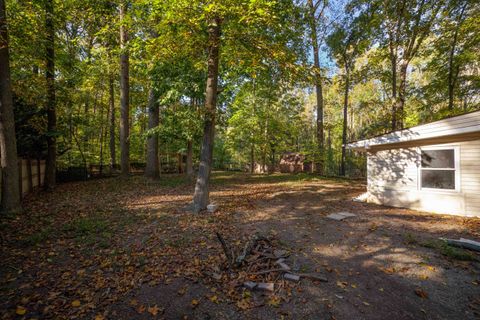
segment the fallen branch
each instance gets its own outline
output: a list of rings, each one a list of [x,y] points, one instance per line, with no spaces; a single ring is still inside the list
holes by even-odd
[[[226,243],[222,236],[219,232],[216,232],[217,239],[218,239],[222,246],[222,248],[226,256],[229,267],[231,267],[234,261],[233,253]]]
[[[480,253],[480,242],[475,241],[467,239],[461,238],[459,240],[453,239],[440,238],[440,239],[445,241],[450,245],[459,247],[472,250],[479,251]]]
[[[288,272],[290,271],[282,268],[275,268],[277,269],[272,269],[256,272],[251,274],[254,275],[259,275],[271,273],[276,272]]]

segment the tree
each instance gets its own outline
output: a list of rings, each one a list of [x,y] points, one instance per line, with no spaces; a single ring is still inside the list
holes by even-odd
[[[210,21],[208,28],[208,40],[209,44],[208,53],[208,60],[207,77],[205,99],[205,110],[204,129],[200,159],[199,169],[193,199],[193,211],[197,213],[206,208],[209,203],[209,186],[212,163],[215,123],[216,108],[218,89],[218,79],[220,55],[219,51],[220,45],[221,20],[218,16],[214,16]]]
[[[342,141],[341,166],[340,174],[345,177],[346,171],[345,165],[346,161],[346,152],[347,136],[348,118],[349,96],[351,85],[351,76],[355,69],[355,61],[360,53],[366,50],[368,46],[368,35],[365,31],[365,25],[370,22],[369,17],[364,14],[356,15],[347,9],[346,14],[341,24],[336,24],[332,33],[327,40],[332,53],[337,60],[337,64],[344,69],[343,75],[344,85],[343,110]]]
[[[120,129],[121,169],[122,175],[128,175],[130,172],[130,164],[129,160],[130,154],[129,148],[130,142],[129,124],[130,110],[129,104],[130,100],[129,65],[129,54],[127,46],[128,39],[128,35],[126,17],[128,2],[122,2],[119,9],[120,15],[120,45],[121,49],[120,60],[120,109],[121,113],[120,118]]]
[[[371,25],[381,33],[383,43],[388,49],[388,58],[390,62],[391,70],[392,112],[392,130],[403,129],[405,116],[404,109],[406,99],[407,79],[408,66],[412,60],[417,54],[424,41],[431,32],[431,29],[443,4],[443,1],[429,0],[380,0],[372,4],[369,8],[374,11],[375,19],[381,23]]]
[[[158,134],[150,134],[147,139],[147,146],[146,165],[145,176],[152,178],[159,178],[160,170],[159,172],[158,143]],[[153,87],[154,83],[153,82],[149,92],[148,109],[148,129],[151,130],[157,128],[159,124],[159,113],[158,100],[155,93],[155,89]]]
[[[57,134],[56,98],[55,85],[55,32],[54,19],[55,15],[54,8],[54,0],[45,0],[45,15],[46,43],[45,54],[46,62],[45,73],[47,88],[46,110],[47,114],[47,154],[45,174],[45,188],[50,189],[54,188],[56,183],[56,168],[57,146],[56,138]]]
[[[13,104],[11,88],[11,82],[9,50],[9,42],[5,2],[6,1],[0,0],[0,166],[1,173],[0,198],[0,212],[16,212],[21,209],[19,183],[19,176],[17,158],[17,153]]]
[[[324,0],[317,0],[314,4],[313,0],[308,0],[309,14],[309,22],[310,28],[314,62],[314,73],[316,96],[316,110],[317,118],[316,123],[317,127],[316,132],[316,136],[319,154],[319,161],[317,164],[317,172],[323,175],[324,140],[324,121],[323,119],[324,107],[322,81],[322,76],[320,67],[319,50],[319,43],[317,29],[317,11],[320,6],[319,20],[323,18],[323,13],[327,6],[327,2]]]

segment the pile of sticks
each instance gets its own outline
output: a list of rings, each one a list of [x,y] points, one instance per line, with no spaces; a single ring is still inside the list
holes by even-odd
[[[216,236],[221,245],[227,261],[226,262],[227,268],[232,272],[239,274],[243,281],[243,286],[251,290],[256,289],[268,291],[274,291],[275,283],[282,280],[297,282],[303,277],[316,281],[328,281],[324,276],[315,274],[299,273],[296,265],[291,266],[288,260],[290,253],[286,250],[278,249],[273,245],[273,241],[266,237],[256,234],[250,237],[243,247],[235,250],[227,243],[221,234],[217,232]]]

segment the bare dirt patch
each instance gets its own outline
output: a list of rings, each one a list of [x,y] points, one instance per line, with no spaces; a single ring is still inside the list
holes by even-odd
[[[449,247],[438,241],[439,237],[480,239],[479,220],[425,213],[353,202],[350,198],[364,192],[364,185],[360,182],[317,178],[304,175],[249,176],[241,174],[216,173],[210,198],[221,207],[215,214],[194,215],[183,210],[190,198],[194,187],[178,176],[169,176],[158,182],[135,177],[126,180],[110,179],[61,185],[55,192],[34,195],[25,201],[25,211],[21,216],[2,219],[2,243],[0,275],[1,319],[29,318],[82,319],[277,319],[476,319],[480,317],[480,266],[478,253]],[[218,230],[229,242],[240,247],[255,232],[274,239],[275,246],[290,252],[289,263],[301,272],[316,272],[328,278],[327,283],[302,279],[298,284],[275,278],[275,293],[251,291],[240,286],[238,280],[256,276],[225,269],[225,257],[215,234]],[[328,214],[341,211],[353,212],[358,216],[339,221],[327,219]],[[218,272],[222,278],[212,279],[212,271]]]

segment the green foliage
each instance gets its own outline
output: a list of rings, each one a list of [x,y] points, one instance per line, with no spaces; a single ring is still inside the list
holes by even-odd
[[[478,54],[480,50],[479,9],[473,0],[423,1],[330,1],[317,19],[324,80],[325,154],[319,156],[316,144],[316,103],[311,91],[313,84],[308,38],[307,3],[290,0],[219,1],[179,0],[171,1],[140,0],[129,2],[128,14],[122,23],[129,29],[131,130],[130,143],[132,161],[145,162],[145,139],[151,135],[159,135],[161,153],[186,152],[187,141],[192,140],[195,161],[199,155],[204,115],[204,102],[208,40],[207,27],[214,17],[221,22],[220,68],[215,149],[214,154],[216,167],[242,169],[251,161],[252,148],[254,161],[262,165],[277,165],[282,152],[302,152],[309,161],[323,156],[327,175],[337,175],[342,143],[343,104],[345,84],[345,66],[350,70],[350,95],[347,140],[351,141],[385,133],[391,129],[392,77],[389,42],[392,30],[397,31],[398,62],[409,59],[406,90],[405,125],[410,126],[479,108],[480,79]],[[46,132],[45,101],[45,15],[42,1],[7,1],[13,90],[14,94],[18,147],[21,157],[42,157],[45,153],[45,136],[57,135],[60,167],[109,163],[110,120],[111,116],[109,82],[113,82],[115,111],[113,129],[115,146],[118,158],[119,82],[118,3],[110,1],[54,1],[55,53],[58,125],[56,132]],[[160,126],[148,131],[148,93],[152,87],[160,110]],[[347,167],[350,175],[360,174],[365,165],[363,157],[347,153]],[[405,56],[413,33],[423,34],[413,55]],[[453,85],[453,108],[448,106],[449,84]],[[395,30],[391,29],[395,22],[401,22]],[[451,80],[447,75],[453,70]]]

